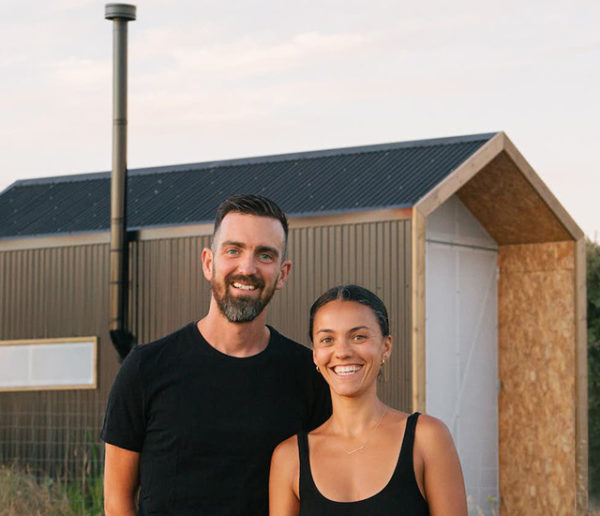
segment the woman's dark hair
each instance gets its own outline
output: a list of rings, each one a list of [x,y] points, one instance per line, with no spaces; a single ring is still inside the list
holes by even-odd
[[[377,295],[365,288],[360,286],[351,284],[352,285],[342,285],[331,288],[321,295],[312,305],[310,311],[309,336],[312,341],[314,320],[315,316],[319,309],[329,302],[337,300],[346,301],[353,301],[369,307],[373,312],[376,318],[382,333],[384,337],[390,335],[389,322],[387,310],[383,302]]]

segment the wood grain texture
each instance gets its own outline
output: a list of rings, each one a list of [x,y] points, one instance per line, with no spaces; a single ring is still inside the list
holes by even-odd
[[[426,338],[425,334],[426,320],[426,298],[425,253],[426,219],[418,209],[414,209],[412,223],[412,250],[411,254],[412,266],[412,349],[412,411],[426,412]]]
[[[506,152],[502,152],[457,192],[459,198],[479,220],[488,232],[500,245],[551,242],[573,240],[573,236],[565,227],[557,216],[522,173]]]
[[[575,241],[511,246],[501,246],[499,254],[499,335],[499,372],[502,387],[499,398],[499,449],[501,514],[514,516],[538,514],[567,515],[575,514],[576,484],[576,389]]]

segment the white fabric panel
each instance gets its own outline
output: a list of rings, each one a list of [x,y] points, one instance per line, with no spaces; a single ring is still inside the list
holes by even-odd
[[[497,244],[490,236],[480,223],[456,196],[452,196],[434,212],[427,217],[426,222],[426,240],[476,246],[495,249],[498,248]]]
[[[461,459],[467,491],[472,503],[470,514],[478,514],[477,507],[489,514],[488,496],[498,496],[497,337],[497,255],[494,242],[457,198],[452,198],[442,209],[441,216],[436,211],[427,222],[426,246],[426,412],[443,420],[451,430]],[[487,249],[473,248],[473,244]]]
[[[44,387],[77,386],[96,385],[95,356],[96,350],[94,341],[82,341],[82,342],[12,345],[0,345],[0,388],[21,388]]]

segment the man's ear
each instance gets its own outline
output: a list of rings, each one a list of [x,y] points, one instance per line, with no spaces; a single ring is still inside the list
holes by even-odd
[[[202,268],[204,276],[209,282],[212,281],[213,269],[213,254],[212,249],[208,248],[204,248],[201,255],[202,264]]]
[[[276,286],[276,290],[280,290],[285,283],[290,272],[292,264],[290,260],[284,260],[280,267],[280,272],[278,280]]]

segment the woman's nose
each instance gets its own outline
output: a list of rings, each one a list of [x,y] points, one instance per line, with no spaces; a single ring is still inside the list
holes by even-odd
[[[346,339],[340,339],[336,342],[335,349],[335,354],[337,358],[343,358],[347,357],[351,355],[352,351],[351,347],[349,343]]]

